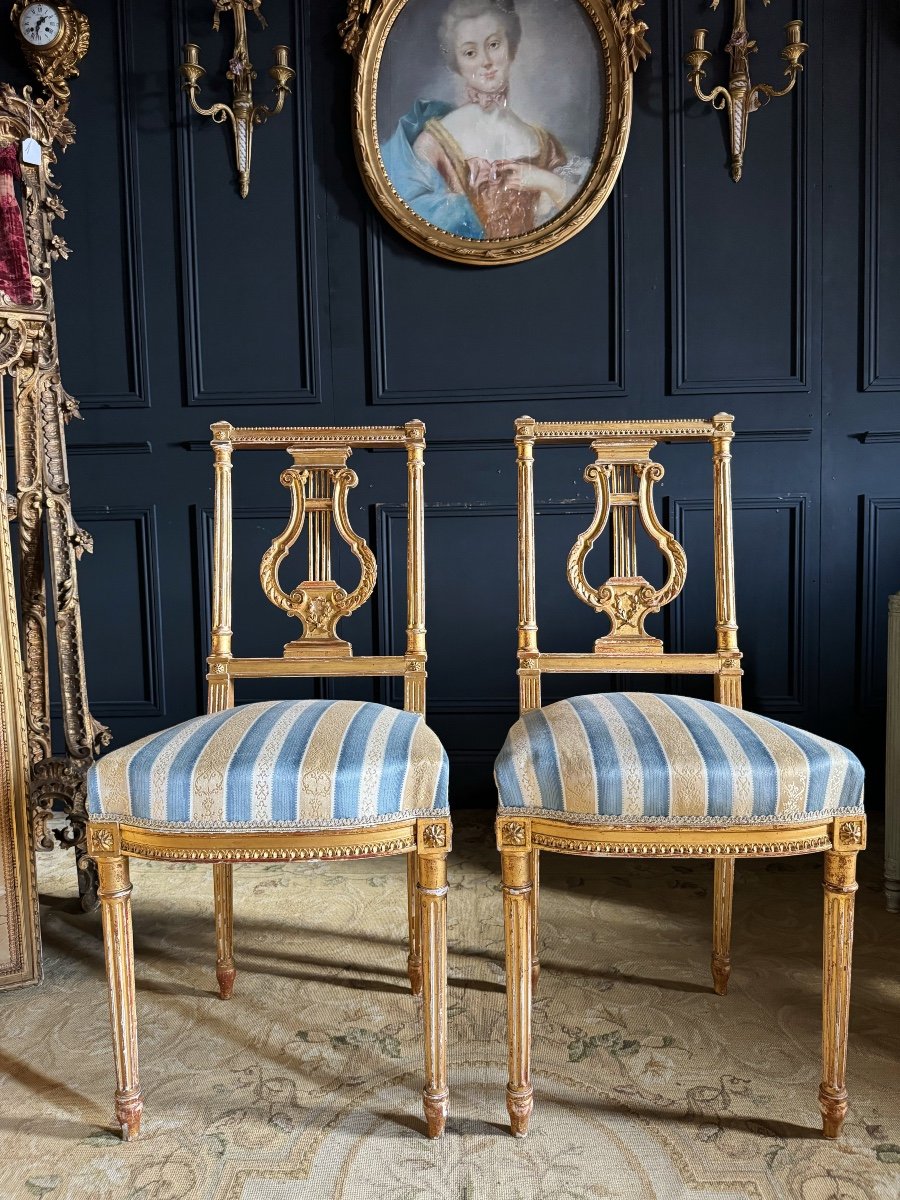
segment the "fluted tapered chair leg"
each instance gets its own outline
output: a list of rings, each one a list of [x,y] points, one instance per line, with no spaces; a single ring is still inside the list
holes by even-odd
[[[123,1140],[128,1141],[138,1136],[143,1106],[143,1095],[139,1084],[134,964],[131,911],[131,886],[127,859],[123,856],[97,857],[99,888],[112,1035],[117,1081],[115,1097],[115,1112]]]
[[[417,860],[417,853],[414,851],[407,855],[407,890],[409,945],[407,968],[412,993],[418,996],[422,994],[423,987],[421,942],[417,884],[418,865]]]
[[[713,918],[713,946],[711,960],[711,967],[715,994],[726,995],[731,968],[730,948],[731,938],[735,859],[731,857],[714,859]]]
[[[538,944],[539,932],[540,866],[540,850],[532,847],[532,889],[531,912],[531,966],[532,998],[537,991],[541,970]]]
[[[825,852],[823,956],[823,1071],[819,1094],[824,1137],[834,1138],[838,1136],[848,1109],[848,1095],[846,1087],[846,1065],[855,897],[856,890],[856,854],[829,851]]]
[[[509,1113],[511,1132],[518,1137],[526,1136],[533,1105],[533,1090],[530,1074],[531,1045],[532,955],[532,880],[533,856],[530,850],[510,850],[501,847],[506,963],[508,1059],[507,1109]]]
[[[231,999],[236,973],[233,951],[233,869],[231,863],[218,863],[213,865],[214,899],[217,961],[216,959],[216,972],[220,997],[224,1000]]]
[[[447,950],[446,935],[447,875],[446,862],[450,839],[449,822],[419,822],[425,829],[420,835],[417,863],[418,918],[422,960],[425,1061],[425,1086],[423,1092],[423,1103],[428,1135],[433,1138],[443,1135],[449,1106],[449,1094],[447,1060]]]

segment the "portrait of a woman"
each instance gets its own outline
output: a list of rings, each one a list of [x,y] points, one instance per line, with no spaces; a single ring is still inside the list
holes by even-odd
[[[403,201],[423,219],[449,233],[469,239],[504,239],[526,234],[556,216],[578,192],[590,171],[591,159],[570,146],[569,131],[532,119],[549,90],[551,102],[542,105],[558,115],[568,110],[558,100],[565,90],[564,81],[528,80],[518,68],[529,29],[525,28],[515,0],[449,0],[439,17],[434,35],[450,86],[441,88],[457,98],[417,98],[381,141],[382,162],[394,188]],[[525,0],[523,7],[536,15],[532,22],[533,42],[528,59],[534,77],[555,0]],[[527,118],[516,101],[520,95],[526,103]]]

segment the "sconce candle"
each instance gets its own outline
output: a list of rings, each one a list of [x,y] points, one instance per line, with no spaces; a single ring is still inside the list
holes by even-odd
[[[281,111],[295,73],[288,63],[289,47],[282,45],[274,47],[274,65],[269,68],[269,75],[274,80],[276,101],[272,108],[253,102],[252,87],[256,74],[249,57],[245,11],[252,8],[264,29],[266,24],[261,13],[261,0],[213,0],[214,15],[213,28],[218,30],[220,12],[231,10],[235,24],[235,41],[227,75],[232,84],[233,98],[232,106],[219,102],[205,109],[197,103],[199,80],[205,72],[199,63],[199,46],[189,43],[184,46],[184,59],[180,68],[183,79],[182,88],[189,96],[191,106],[200,116],[208,116],[218,124],[229,122],[233,130],[239,189],[242,199],[248,196],[253,129]]]

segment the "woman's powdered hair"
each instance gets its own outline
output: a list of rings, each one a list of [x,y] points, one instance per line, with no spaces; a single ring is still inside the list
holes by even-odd
[[[463,20],[475,19],[485,15],[495,16],[506,34],[511,58],[515,56],[521,37],[521,22],[513,0],[451,0],[440,23],[438,33],[441,50],[453,70],[458,70],[454,47],[456,26]]]

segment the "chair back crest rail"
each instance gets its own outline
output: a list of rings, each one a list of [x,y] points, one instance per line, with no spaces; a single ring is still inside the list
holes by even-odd
[[[741,675],[735,608],[730,456],[733,417],[721,412],[709,420],[574,422],[542,422],[526,416],[517,420],[519,611],[518,648],[521,713],[540,707],[542,672],[594,673],[708,674],[714,677],[715,700],[738,708],[741,704]],[[539,650],[536,611],[533,454],[536,444],[588,444],[595,455],[583,474],[595,493],[595,512],[587,529],[579,535],[567,558],[567,578],[574,595],[610,621],[610,631],[597,639],[591,652],[543,653]],[[716,650],[708,653],[675,653],[665,651],[662,641],[645,631],[645,620],[673,601],[683,589],[688,571],[684,547],[661,523],[654,507],[653,488],[663,477],[665,468],[651,457],[658,442],[702,442],[711,443],[713,470],[713,526],[716,604]],[[639,525],[662,554],[667,578],[656,588],[638,571],[638,536]],[[588,553],[608,526],[611,545],[612,574],[601,584],[590,584],[585,570]]]
[[[425,714],[424,544],[423,460],[425,426],[415,419],[401,426],[329,428],[237,428],[226,422],[212,424],[215,477],[211,654],[208,659],[208,712],[219,712],[233,706],[235,678],[399,676],[404,678],[404,709]],[[354,656],[351,644],[339,635],[338,624],[370,599],[377,579],[376,558],[363,536],[353,529],[348,514],[348,496],[359,480],[347,463],[355,448],[406,450],[408,490],[407,585],[407,630],[405,654]],[[273,605],[300,623],[301,635],[286,644],[282,655],[268,658],[236,657],[232,651],[232,463],[234,451],[246,449],[282,449],[292,461],[281,473],[280,481],[290,494],[290,513],[285,527],[262,556],[258,573],[263,592]],[[359,566],[359,582],[349,591],[332,577],[332,528],[349,547]],[[294,587],[282,583],[281,570],[304,530],[307,538],[306,578]]]

